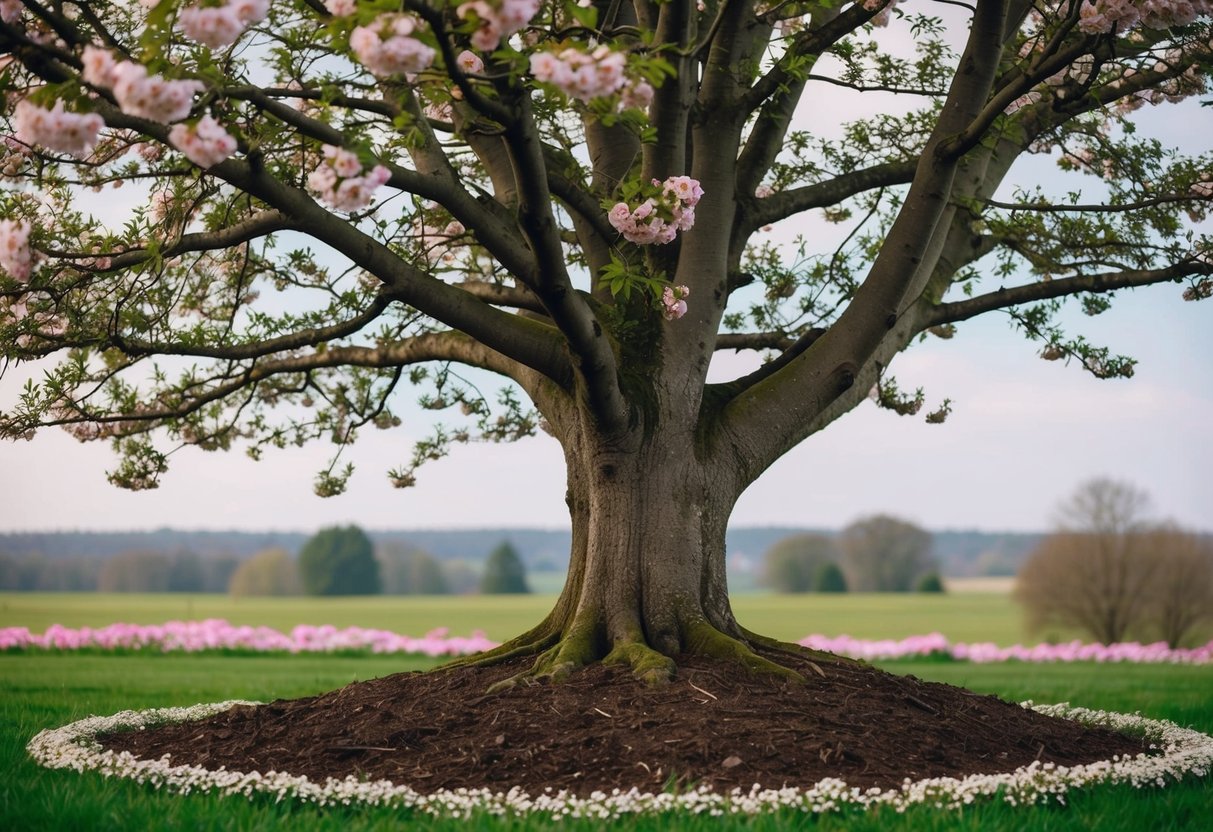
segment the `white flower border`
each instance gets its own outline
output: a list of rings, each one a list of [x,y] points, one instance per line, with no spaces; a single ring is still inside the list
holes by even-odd
[[[1145,736],[1159,754],[1125,757],[1072,767],[1035,763],[1010,773],[907,781],[898,789],[855,789],[839,779],[827,778],[808,788],[765,789],[756,784],[750,791],[713,792],[706,787],[683,793],[596,792],[586,799],[562,792],[532,796],[516,788],[506,792],[461,789],[425,795],[386,780],[368,782],[352,777],[320,783],[282,772],[241,772],[171,764],[167,755],[159,760],[138,759],[127,752],[104,751],[95,738],[100,733],[206,718],[235,706],[259,704],[237,700],[189,707],[125,711],[106,717],[92,717],[55,729],[43,730],[30,741],[26,749],[41,766],[127,778],[183,794],[195,791],[244,796],[271,795],[278,801],[289,798],[323,806],[361,804],[404,808],[437,816],[467,818],[478,811],[496,815],[521,815],[536,812],[554,816],[612,819],[625,815],[682,812],[713,815],[764,813],[788,808],[815,813],[886,806],[900,812],[917,803],[955,810],[980,798],[1000,798],[1014,806],[1064,800],[1070,790],[1103,783],[1161,787],[1190,775],[1205,777],[1213,767],[1213,737],[1165,721],[1069,706],[1022,704],[1045,714]]]

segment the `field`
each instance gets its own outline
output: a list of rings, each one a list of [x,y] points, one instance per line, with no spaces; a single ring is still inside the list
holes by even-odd
[[[37,768],[26,757],[23,746],[38,729],[117,710],[245,698],[261,700],[297,697],[336,688],[351,681],[430,666],[430,661],[397,656],[83,655],[49,654],[0,654],[0,765],[7,774],[0,792],[0,828],[26,830],[91,829],[390,829],[407,820],[409,828],[467,829],[468,823],[406,816],[397,811],[349,808],[324,810],[292,804],[160,794],[137,784]],[[0,597],[0,626],[99,625],[121,621],[159,623],[172,618],[213,616],[289,629],[295,623],[359,624],[417,633],[444,624],[461,633],[480,627],[497,638],[531,622],[550,599],[384,599],[320,602],[235,602],[215,597],[186,599],[170,596],[4,596]],[[671,817],[619,821],[614,829],[798,829],[809,825],[825,830],[976,829],[1205,829],[1213,799],[1213,781],[1207,778],[1164,789],[1099,788],[1073,795],[1067,804],[1017,809],[995,804],[967,808],[962,815],[928,810],[808,819],[793,813],[721,822]],[[1067,701],[1101,709],[1135,711],[1213,732],[1213,667],[1126,665],[974,665],[935,660],[886,664],[887,669],[965,686],[1014,700]],[[895,638],[936,628],[955,640],[1018,640],[1016,610],[990,596],[952,596],[942,599],[863,597],[823,599],[752,598],[739,600],[739,616],[749,625],[792,638],[812,631]],[[599,824],[564,821],[477,819],[476,827],[496,829],[597,829]]]
[[[551,607],[555,596],[432,596],[348,598],[277,598],[235,599],[226,595],[157,595],[0,593],[0,627],[24,626],[38,633],[55,623],[70,627],[101,626],[120,621],[141,624],[159,624],[171,620],[222,618],[237,624],[264,625],[285,631],[298,624],[356,625],[419,636],[437,627],[450,627],[452,634],[467,635],[474,629],[483,629],[489,637],[500,641],[539,622]],[[1004,593],[954,593],[946,595],[890,594],[808,595],[738,595],[733,602],[738,619],[751,630],[792,641],[813,633],[835,636],[845,634],[860,638],[895,638],[938,631],[954,641],[992,641],[1005,646],[1025,639],[1019,607]]]

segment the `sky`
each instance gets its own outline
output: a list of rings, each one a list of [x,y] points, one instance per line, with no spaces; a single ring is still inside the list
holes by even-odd
[[[1128,482],[1151,495],[1156,515],[1195,529],[1213,530],[1213,361],[1213,301],[1185,304],[1176,285],[1120,293],[1110,312],[1080,322],[1088,339],[1139,359],[1134,379],[1098,381],[1077,367],[1043,360],[1001,313],[963,323],[952,341],[929,340],[899,357],[891,369],[903,390],[926,389],[925,413],[949,397],[954,409],[945,425],[928,425],[919,417],[901,417],[867,402],[789,453],[744,494],[734,510],[732,525],[839,528],[868,513],[890,513],[935,530],[1041,531],[1054,525],[1056,507],[1083,482],[1100,475]],[[312,531],[335,523],[355,523],[369,529],[566,527],[563,459],[556,441],[545,435],[508,445],[471,445],[419,470],[418,486],[400,491],[389,486],[385,471],[408,460],[411,440],[428,433],[427,412],[403,407],[404,425],[391,431],[367,431],[347,458],[359,468],[345,494],[321,500],[311,491],[315,474],[326,463],[331,445],[271,451],[257,464],[239,452],[208,454],[189,447],[175,454],[158,490],[134,493],[111,487],[103,474],[115,461],[106,444],[81,444],[60,430],[42,430],[32,441],[0,442],[0,532],[53,530],[220,529]],[[1190,135],[1191,117],[1208,120],[1207,110],[1160,107],[1149,111],[1150,127],[1162,136]],[[0,410],[8,406],[37,367],[11,366],[0,380]],[[753,369],[755,356],[721,352],[713,366],[713,378],[722,379]]]

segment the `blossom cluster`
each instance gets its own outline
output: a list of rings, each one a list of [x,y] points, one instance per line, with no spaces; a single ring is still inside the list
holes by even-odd
[[[149,75],[145,66],[132,61],[116,61],[108,51],[87,45],[83,52],[83,79],[94,86],[111,89],[121,110],[127,114],[166,124],[184,119],[188,116],[193,105],[194,95],[206,89],[199,80],[169,80],[157,75]]]
[[[757,783],[748,791],[713,792],[707,785],[683,792],[597,791],[584,798],[562,791],[531,795],[515,787],[507,792],[460,789],[422,794],[405,784],[355,777],[318,781],[277,771],[245,772],[173,764],[170,756],[152,760],[101,748],[96,738],[105,733],[142,729],[159,724],[200,720],[250,702],[230,701],[189,707],[126,711],[107,717],[90,717],[59,728],[42,730],[25,748],[35,762],[47,768],[97,772],[180,793],[203,791],[251,799],[297,800],[319,806],[383,805],[439,817],[469,818],[474,812],[517,817],[537,814],[554,818],[586,818],[601,822],[628,816],[669,816],[675,812],[713,816],[740,816],[791,810],[809,814],[885,808],[900,812],[919,804],[957,812],[979,800],[999,800],[1015,806],[1064,801],[1070,791],[1099,784],[1120,784],[1156,788],[1191,776],[1205,776],[1213,767],[1213,737],[1165,721],[1061,705],[1027,706],[1048,715],[1146,737],[1161,753],[1123,757],[1070,767],[1037,762],[1008,773],[909,781],[894,789],[852,787],[838,778],[825,778],[809,788],[766,788]]]
[[[399,74],[411,74],[423,71],[433,63],[435,50],[414,37],[419,22],[411,14],[391,13],[378,16],[367,26],[356,26],[350,35],[350,45],[358,61],[376,76],[383,77]]]
[[[474,21],[476,27],[471,34],[471,43],[477,49],[488,52],[497,49],[501,42],[520,30],[536,15],[540,5],[540,0],[474,0],[460,4],[455,11],[460,19]]]
[[[192,5],[181,10],[178,17],[178,24],[187,37],[212,48],[218,48],[232,44],[241,36],[248,26],[263,21],[269,12],[269,0],[226,0],[219,6]]]
[[[1195,648],[1171,648],[1164,642],[1145,644],[1130,642],[1107,645],[1074,641],[1056,644],[1016,645],[1004,647],[988,642],[954,643],[938,632],[896,640],[863,640],[844,635],[838,636],[810,635],[799,641],[802,646],[869,661],[905,659],[927,657],[942,657],[978,663],[1017,661],[1037,663],[1067,663],[1074,662],[1127,663],[1213,664],[1213,641]]]
[[[29,223],[20,220],[0,219],[0,266],[10,277],[23,282],[28,281],[32,271],[33,257],[29,243],[30,227]]]
[[[208,114],[192,126],[182,123],[173,126],[169,134],[169,142],[180,151],[192,162],[202,168],[209,168],[223,161],[232,155],[237,149],[237,141],[216,121]]]
[[[56,101],[52,109],[41,108],[26,99],[17,103],[14,114],[14,125],[16,138],[27,145],[37,146],[83,158],[89,154],[97,141],[98,135],[104,124],[102,117],[95,113],[78,114],[65,111],[63,101]]]
[[[587,51],[570,46],[559,51],[537,51],[530,56],[530,71],[535,80],[553,85],[569,97],[587,103],[594,99],[609,96],[621,90],[627,81],[626,71],[626,54],[601,45]],[[648,87],[648,99],[652,98],[652,88]]]
[[[608,213],[608,221],[627,241],[638,244],[665,244],[675,239],[678,231],[686,231],[693,227],[695,219],[694,209],[703,195],[703,190],[698,181],[687,176],[668,177],[663,183],[653,179],[652,185],[661,190],[654,196],[649,196],[634,208],[623,202],[616,203]]]
[[[22,627],[0,628],[0,650],[23,649],[63,650],[140,650],[172,652],[196,652],[210,650],[231,650],[263,652],[309,653],[343,651],[365,651],[389,654],[418,654],[433,657],[467,655],[498,646],[478,630],[467,636],[451,636],[446,628],[436,629],[420,637],[407,636],[383,630],[354,627],[338,628],[331,625],[298,625],[287,634],[265,626],[235,625],[221,618],[200,621],[173,621],[160,625],[114,624],[99,628],[70,628],[54,624],[39,636]]]
[[[1121,34],[1138,25],[1152,29],[1165,29],[1175,26],[1183,26],[1194,22],[1198,17],[1213,14],[1213,3],[1208,0],[1087,0],[1080,9],[1078,28],[1086,34],[1108,33],[1114,30]]]
[[[690,293],[689,287],[682,285],[675,286],[665,286],[661,300],[663,317],[667,320],[677,320],[687,313],[687,305],[685,299]]]
[[[390,171],[382,165],[375,165],[367,174],[362,174],[363,167],[356,154],[337,146],[325,145],[323,149],[324,160],[308,177],[308,187],[319,196],[321,200],[335,209],[349,212],[358,210],[370,204],[375,190],[390,179]]]

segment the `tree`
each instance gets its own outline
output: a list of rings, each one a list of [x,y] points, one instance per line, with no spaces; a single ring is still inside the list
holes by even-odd
[[[378,564],[374,556],[372,543],[365,533],[355,525],[344,527],[334,527],[323,529],[306,542],[299,555],[298,567],[304,590],[308,595],[357,595],[378,594],[381,588]]]
[[[118,554],[106,560],[100,570],[97,589],[102,592],[135,592],[142,593],[167,591],[171,565],[170,558],[161,552],[130,551]]]
[[[932,539],[930,533],[911,523],[885,515],[877,515],[855,521],[842,531],[839,543],[843,555],[843,566],[849,589],[864,592],[907,592],[914,589],[917,581],[936,567],[931,553]]]
[[[1145,510],[1149,503],[1148,495],[1129,484],[1102,478],[1083,483],[1059,508],[1057,520],[1059,531],[1045,539],[1028,558],[1017,577],[1015,596],[1027,609],[1029,628],[1037,629],[1052,624],[1080,627],[1105,644],[1123,641],[1127,632],[1142,623],[1148,589],[1155,565],[1150,561]]]
[[[377,547],[376,556],[379,566],[383,593],[397,595],[437,595],[450,594],[451,588],[440,562],[432,555],[424,550],[404,547],[397,544],[386,544]]]
[[[2,76],[5,120],[14,136],[2,168],[12,184],[2,195],[0,352],[9,361],[61,358],[0,420],[0,434],[17,439],[47,425],[114,443],[120,459],[109,479],[124,488],[154,488],[174,447],[267,449],[327,437],[337,449],[315,485],[321,495],[341,492],[351,471],[339,454],[365,426],[394,427],[397,389],[418,383],[427,408],[460,410],[388,475],[403,488],[454,443],[549,432],[565,449],[573,545],[568,582],[549,617],[487,658],[538,653],[534,672],[560,674],[611,655],[654,682],[670,675],[681,652],[721,657],[778,673],[751,649],[770,642],[738,625],[728,602],[724,547],[728,516],[739,494],[787,451],[869,398],[903,415],[920,411],[925,393],[904,394],[887,370],[896,355],[929,333],[947,338],[970,317],[1003,310],[1049,360],[1073,361],[1099,377],[1128,377],[1134,362],[1067,331],[1060,313],[1070,297],[1097,315],[1114,291],[1176,282],[1190,301],[1213,295],[1209,240],[1194,229],[1210,210],[1209,160],[1165,147],[1128,129],[1137,106],[1199,94],[1211,56],[1208,5],[976,0],[950,22],[888,3],[634,3],[521,0],[442,4],[405,0],[394,14],[368,2],[290,0],[243,6],[238,19],[163,0],[142,20],[128,3],[3,5],[0,45],[13,59]],[[102,226],[89,215],[78,186],[110,189],[127,180],[147,184],[151,197],[132,215]],[[762,229],[820,211],[840,229],[837,242],[812,234],[780,247]],[[862,99],[836,138],[824,132],[818,92],[842,87]],[[716,350],[756,350],[767,358],[755,372],[707,384]],[[1031,153],[1051,154],[1066,171],[1049,191],[1020,181],[1016,161]],[[509,379],[495,406],[456,370],[461,364]],[[886,53],[872,26],[902,29],[917,55]],[[951,409],[945,398],[925,418],[938,424]]]
[[[228,586],[228,592],[235,597],[258,596],[293,596],[303,594],[303,586],[298,566],[289,552],[280,548],[271,548],[259,552],[242,562],[232,574]]]
[[[170,592],[200,592],[205,591],[205,571],[200,557],[195,553],[182,549],[171,556],[166,588]]]
[[[838,559],[839,553],[833,540],[827,536],[815,534],[798,534],[782,539],[769,548],[764,555],[764,583],[779,592],[790,593],[802,593],[815,589],[815,581],[821,567]]]
[[[503,541],[488,557],[480,584],[481,594],[526,594],[530,592],[526,579],[525,568],[516,550],[508,541]]]
[[[1172,647],[1178,647],[1203,622],[1213,621],[1213,538],[1172,528],[1162,528],[1147,534],[1143,547],[1150,553],[1152,566],[1150,583],[1146,591],[1145,615],[1151,627]]]
[[[920,593],[930,593],[941,594],[946,591],[944,583],[938,572],[929,572],[920,578],[914,590]]]
[[[848,591],[847,583],[842,569],[835,562],[827,562],[820,565],[814,578],[813,591],[821,593],[844,593]]]

